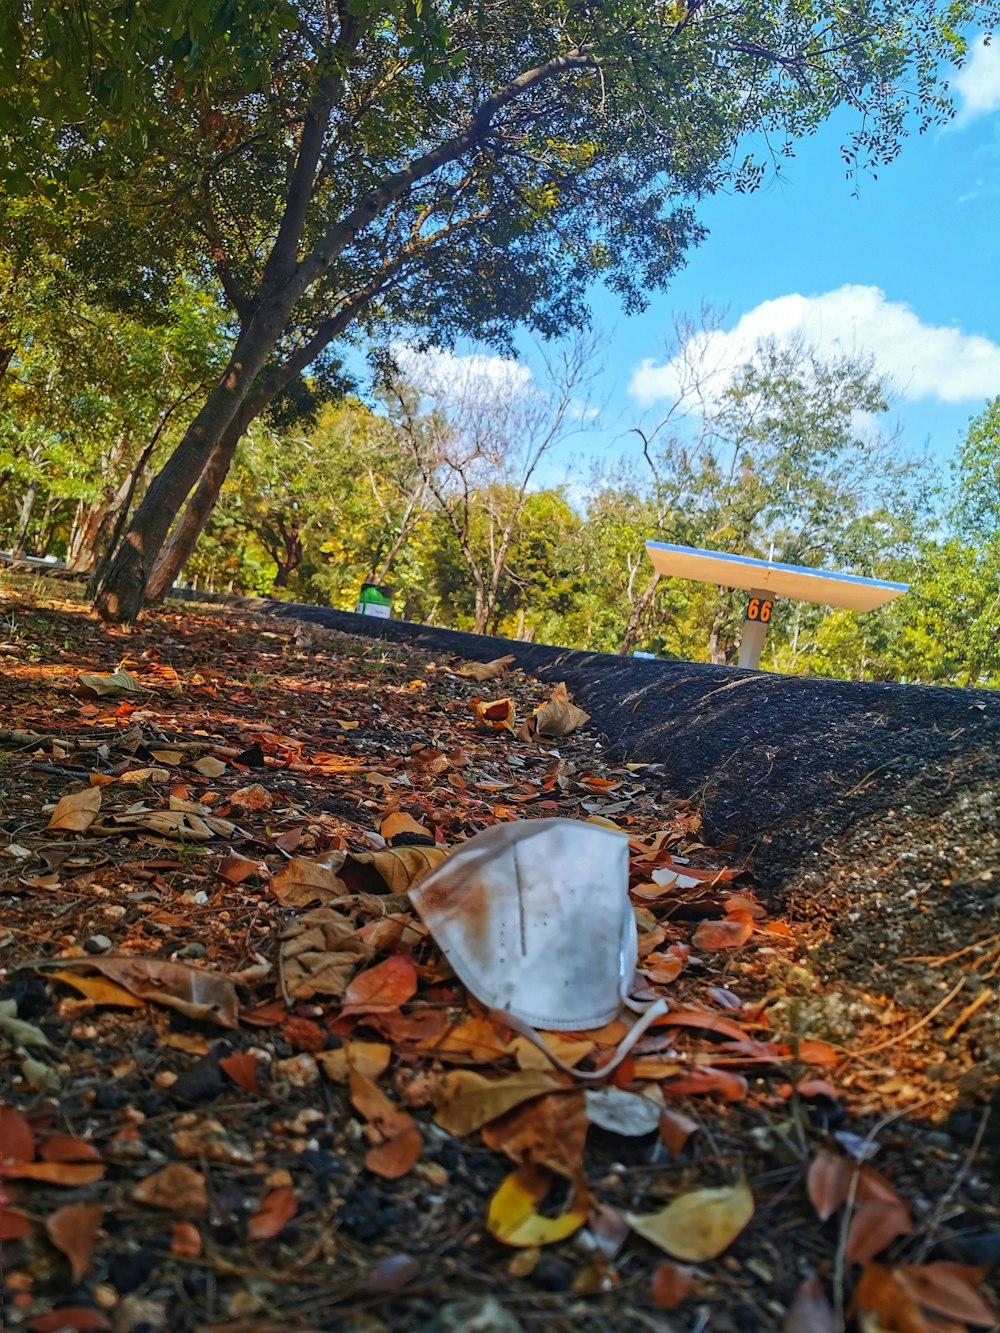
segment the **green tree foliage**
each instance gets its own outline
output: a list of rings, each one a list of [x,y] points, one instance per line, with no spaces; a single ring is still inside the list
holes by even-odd
[[[178,437],[171,423],[216,372],[224,347],[224,328],[219,309],[200,286],[179,278],[172,286],[165,309],[152,322],[94,303],[57,256],[48,255],[45,267],[38,260],[33,284],[18,284],[10,273],[11,300],[6,310],[11,341],[9,358],[0,381],[0,474],[5,480],[0,508],[0,531],[17,547],[37,534],[54,554],[69,555],[73,566],[86,569],[93,559],[103,520],[124,505],[130,477],[159,443],[162,458]],[[40,527],[32,515],[41,507],[55,523]]]

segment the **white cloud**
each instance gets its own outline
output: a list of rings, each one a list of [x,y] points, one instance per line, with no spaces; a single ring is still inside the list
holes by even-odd
[[[957,119],[959,124],[1000,109],[1000,41],[987,42],[984,36],[971,43],[966,64],[955,75],[952,82],[959,99]]]
[[[644,359],[634,372],[628,390],[643,405],[666,399],[676,399],[682,379],[683,357],[708,367],[717,392],[732,371],[748,359],[759,339],[789,339],[801,335],[826,354],[871,353],[878,371],[887,376],[905,399],[935,398],[952,403],[995,396],[1000,389],[1000,345],[983,336],[965,333],[957,328],[924,324],[907,304],[887,300],[884,293],[875,286],[847,285],[812,298],[793,293],[765,302],[743,315],[732,330],[695,334],[682,353],[659,366],[652,358]]]
[[[479,353],[460,355],[440,347],[419,352],[400,342],[392,347],[393,354],[405,377],[418,391],[432,397],[476,402],[520,395],[528,389],[533,378],[532,369],[517,360]]]

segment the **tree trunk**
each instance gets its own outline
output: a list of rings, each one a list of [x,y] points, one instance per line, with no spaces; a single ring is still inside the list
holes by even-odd
[[[39,492],[39,482],[33,481],[28,486],[24,494],[19,518],[11,553],[13,558],[20,559],[24,553],[27,534]]]
[[[244,415],[242,411],[230,425],[210,455],[198,484],[168,541],[159,552],[146,586],[146,603],[157,604],[167,595],[189,559],[212,512],[235,455],[236,449],[244,429]]]
[[[273,308],[270,318],[253,324],[239,338],[227,369],[186,431],[183,439],[151,484],[108,571],[96,600],[96,608],[103,619],[128,623],[135,620],[144,604],[149,579],[170,526],[206,467],[214,449],[236,417],[256,375],[260,372],[284,325],[287,312]]]

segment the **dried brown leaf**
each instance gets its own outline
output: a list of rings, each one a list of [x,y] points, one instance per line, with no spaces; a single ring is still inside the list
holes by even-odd
[[[483,1126],[482,1141],[495,1151],[502,1151],[516,1163],[533,1162],[569,1179],[580,1179],[585,1144],[589,1124],[582,1092],[572,1092],[559,1095],[546,1095],[518,1107],[502,1117]]]
[[[93,824],[101,807],[102,790],[99,786],[86,788],[78,792],[68,794],[60,799],[50,817],[46,828],[53,831],[62,831],[83,832]]]
[[[486,663],[468,663],[460,669],[458,674],[475,680],[480,683],[501,677],[517,659],[512,653],[492,660]]]
[[[270,891],[283,905],[300,908],[316,903],[328,904],[343,898],[349,893],[348,887],[337,873],[346,859],[343,852],[328,854],[322,861],[296,857],[289,861],[270,881]]]
[[[374,950],[359,937],[352,922],[346,917],[330,908],[323,907],[307,913],[289,925],[281,935],[280,968],[285,991],[291,999],[308,999],[316,995],[342,996],[357,967],[370,959]]]
[[[238,1022],[239,1006],[235,985],[229,977],[211,970],[153,957],[110,954],[79,959],[59,959],[61,969],[96,971],[143,999],[175,1009],[194,1020],[211,1022],[227,1028],[235,1028]]]
[[[468,1070],[451,1071],[443,1075],[438,1086],[435,1121],[440,1127],[453,1134],[463,1136],[473,1132],[524,1102],[554,1091],[564,1090],[568,1086],[566,1080],[540,1069],[528,1069],[507,1075],[499,1079],[489,1079]]]
[[[371,852],[350,853],[350,860],[358,864],[370,866],[384,883],[391,893],[403,893],[418,884],[432,872],[448,854],[448,850],[442,847],[420,846],[404,846],[396,848],[387,848]]]

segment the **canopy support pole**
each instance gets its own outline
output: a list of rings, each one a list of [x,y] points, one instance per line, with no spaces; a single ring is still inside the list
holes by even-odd
[[[765,640],[773,606],[773,596],[766,591],[755,589],[750,591],[738,664],[740,668],[755,670],[759,669],[760,658]]]

